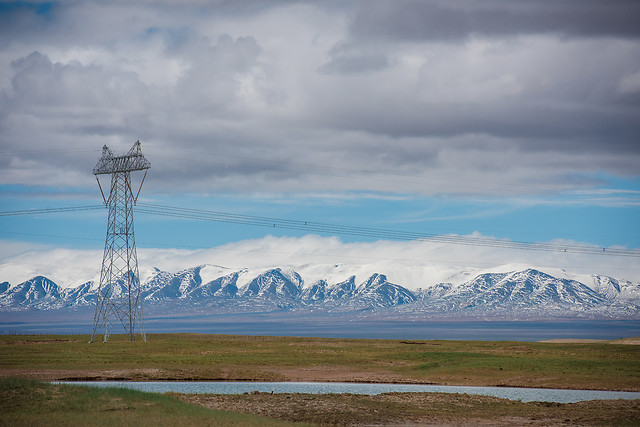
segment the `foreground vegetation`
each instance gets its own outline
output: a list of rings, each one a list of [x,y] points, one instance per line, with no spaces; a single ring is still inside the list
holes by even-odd
[[[413,424],[458,425],[512,425],[517,424],[550,425],[638,425],[640,421],[640,401],[596,401],[573,404],[523,403],[490,397],[435,393],[391,393],[375,396],[329,394],[323,395],[255,393],[240,395],[190,395],[145,393],[126,389],[111,389],[49,384],[31,380],[7,378],[0,380],[0,425],[20,426],[25,425],[166,425],[174,426],[191,425],[250,425],[271,426],[290,425],[294,422],[325,425],[384,425]]]
[[[601,343],[563,343],[440,341],[365,340],[314,338],[236,336],[193,334],[154,334],[148,336],[148,341],[129,343],[126,336],[112,335],[108,343],[88,343],[88,336],[0,336],[0,376],[14,376],[45,380],[113,379],[134,380],[213,380],[402,382],[459,385],[487,385],[640,391],[640,345],[626,345],[621,342]]]
[[[254,425],[273,426],[292,425],[290,423],[253,415],[210,409],[197,405],[186,403],[168,395],[146,393],[125,389],[107,389],[49,384],[30,380],[9,378],[0,380],[0,425],[20,426],[25,425],[98,425],[181,426],[204,425]]]

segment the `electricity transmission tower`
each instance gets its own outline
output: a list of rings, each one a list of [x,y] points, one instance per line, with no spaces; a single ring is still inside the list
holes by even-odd
[[[115,156],[107,146],[103,147],[102,156],[93,170],[105,203],[108,208],[108,220],[106,238],[92,333],[90,343],[103,330],[103,342],[107,342],[111,327],[119,321],[133,342],[136,331],[140,333],[144,341],[146,341],[140,291],[139,273],[134,235],[133,207],[136,202],[151,163],[142,155],[140,142],[136,141],[128,153],[122,156]],[[130,174],[135,171],[146,171],[135,196],[132,189]],[[111,174],[111,186],[108,199],[104,194],[98,178],[101,174]]]

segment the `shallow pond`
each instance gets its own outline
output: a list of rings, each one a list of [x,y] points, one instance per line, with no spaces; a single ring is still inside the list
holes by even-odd
[[[308,393],[312,394],[343,393],[374,395],[391,392],[428,392],[461,393],[491,396],[524,402],[537,401],[546,402],[569,403],[592,400],[629,399],[640,399],[640,392],[630,392],[583,390],[548,389],[501,387],[449,386],[405,384],[338,383],[293,382],[149,382],[112,381],[78,381],[58,383],[107,387],[124,387],[143,391],[160,393],[169,392],[201,394],[205,393],[216,394],[240,394],[255,391],[272,393]]]

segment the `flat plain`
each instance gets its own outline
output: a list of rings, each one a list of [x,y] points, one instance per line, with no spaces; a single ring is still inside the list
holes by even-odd
[[[112,335],[108,343],[88,343],[88,335],[54,335],[0,336],[0,377],[42,380],[174,380],[221,381],[225,380],[268,381],[338,381],[500,386],[640,391],[640,347],[637,339],[589,342],[435,341],[343,339],[190,334],[152,334],[145,343],[140,340],[131,343],[126,336]],[[276,419],[317,424],[466,424],[512,424],[529,423],[550,425],[559,424],[640,424],[640,401],[597,401],[568,404],[523,403],[488,397],[431,393],[390,393],[378,396],[279,394],[254,393],[234,396],[210,395],[170,395],[166,397],[207,408],[257,414]]]

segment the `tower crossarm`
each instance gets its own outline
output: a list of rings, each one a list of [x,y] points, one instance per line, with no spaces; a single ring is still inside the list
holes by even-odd
[[[102,156],[93,170],[94,175],[136,171],[149,169],[151,165],[149,161],[144,156],[141,151],[141,143],[136,141],[128,153],[122,156],[114,156],[111,150],[105,145],[103,148]]]

